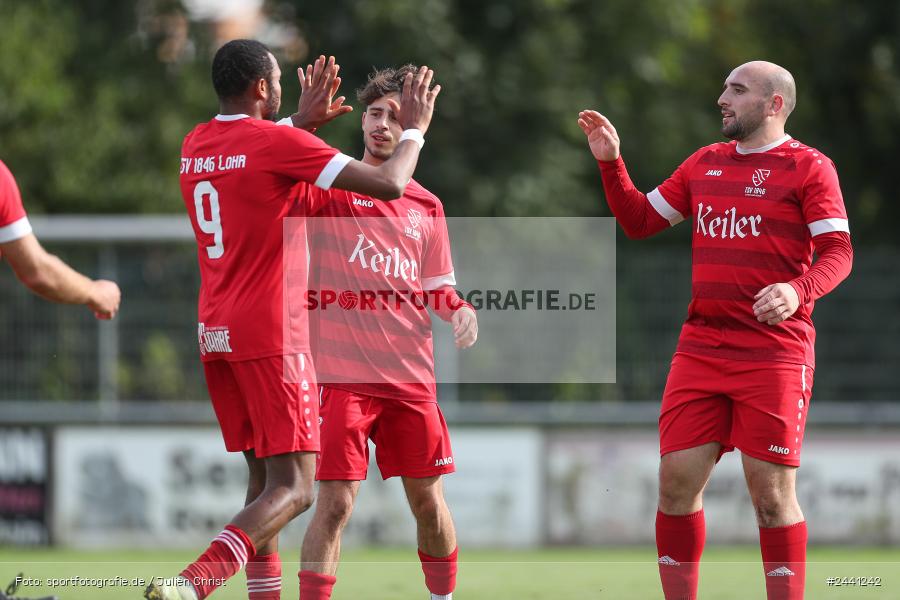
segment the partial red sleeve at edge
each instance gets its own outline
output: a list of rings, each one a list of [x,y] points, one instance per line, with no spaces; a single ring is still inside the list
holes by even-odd
[[[801,305],[816,300],[831,291],[848,276],[852,269],[853,251],[850,236],[845,232],[831,232],[813,236],[813,243],[818,257],[808,272],[788,282],[797,292]]]
[[[428,292],[431,296],[431,307],[437,316],[446,322],[449,322],[456,311],[463,307],[467,307],[476,312],[472,305],[460,298],[453,287],[447,285]]]
[[[614,161],[598,161],[607,202],[613,214],[626,235],[632,239],[639,239],[648,237],[669,227],[669,222],[657,213],[650,204],[645,194],[636,189],[629,176],[623,160],[621,156]]]

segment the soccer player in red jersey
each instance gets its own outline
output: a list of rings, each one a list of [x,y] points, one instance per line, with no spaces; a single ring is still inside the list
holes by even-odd
[[[457,546],[453,521],[443,495],[441,475],[455,471],[448,429],[437,403],[429,305],[441,319],[452,323],[457,347],[467,348],[477,341],[477,319],[474,309],[457,296],[447,227],[441,200],[413,180],[402,196],[389,202],[340,190],[322,190],[305,184],[297,187],[297,210],[306,215],[311,257],[309,287],[311,341],[320,379],[321,450],[316,477],[320,482],[315,514],[303,541],[300,600],[328,600],[335,585],[342,532],[351,515],[361,480],[366,479],[369,459],[368,440],[374,441],[378,467],[384,479],[400,475],[417,526],[418,552],[432,600],[451,600],[457,573]],[[377,70],[358,92],[358,99],[367,107],[362,119],[365,164],[381,165],[395,154],[402,128],[391,105],[398,98],[404,78],[418,69],[410,64],[401,68]]]
[[[609,120],[595,111],[582,111],[578,121],[600,166],[607,202],[622,228],[630,238],[645,238],[689,218],[693,218],[692,297],[664,392],[659,420],[661,464],[656,533],[660,576],[666,599],[697,598],[699,562],[706,537],[701,495],[714,466],[723,453],[739,448],[758,524],[768,599],[800,600],[804,593],[807,527],[796,497],[795,482],[813,381],[815,332],[811,318],[814,301],[835,288],[850,272],[853,257],[847,218],[835,166],[825,155],[785,134],[785,123],[796,102],[795,82],[787,70],[769,62],[753,61],[731,71],[718,102],[722,116],[722,133],[733,142],[711,144],[690,155],[664,183],[645,195],[633,186],[619,152],[619,137]]]
[[[57,257],[46,252],[35,237],[23,206],[19,190],[12,174],[4,163],[0,160],[0,256],[8,262],[19,280],[34,293],[48,300],[61,303],[86,305],[98,319],[112,319],[117,313],[121,296],[119,288],[114,282],[105,280],[91,280],[74,270]]]
[[[331,102],[339,80],[333,58],[317,60],[310,84],[304,91],[299,111],[290,118],[297,127],[280,127],[272,122],[280,107],[280,69],[275,58],[262,43],[251,40],[233,40],[220,48],[213,60],[212,75],[221,113],[208,123],[200,124],[184,138],[181,162],[181,190],[197,240],[201,279],[198,334],[200,351],[210,395],[228,451],[244,453],[250,474],[245,508],[237,514],[200,557],[175,578],[155,580],[144,593],[149,600],[192,600],[206,597],[247,564],[251,599],[261,600],[280,593],[280,576],[270,575],[276,549],[270,542],[285,524],[312,504],[315,454],[319,449],[315,374],[309,357],[308,332],[284,292],[290,255],[282,241],[290,189],[301,180],[326,190],[334,185],[385,199],[402,195],[414,169],[440,86],[429,90],[433,72],[425,67],[405,79],[403,95],[394,105],[405,133],[393,158],[377,166],[362,163],[340,153],[303,129],[312,129],[344,112],[341,99]]]

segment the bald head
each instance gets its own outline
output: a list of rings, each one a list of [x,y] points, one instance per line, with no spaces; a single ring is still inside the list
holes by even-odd
[[[757,88],[765,97],[771,97],[776,94],[782,97],[783,101],[784,118],[786,119],[796,106],[796,86],[793,77],[789,71],[779,65],[765,61],[751,61],[740,66],[733,70],[731,75],[739,79],[747,79],[753,88]]]

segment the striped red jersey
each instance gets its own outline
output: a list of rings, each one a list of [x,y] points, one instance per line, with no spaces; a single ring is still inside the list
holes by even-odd
[[[810,270],[813,256],[813,237],[828,232],[849,232],[846,212],[834,163],[819,151],[787,136],[767,146],[749,151],[740,150],[735,142],[710,144],[694,153],[661,185],[646,196],[652,207],[672,225],[693,217],[692,266],[692,299],[676,350],[730,359],[783,361],[814,366],[815,332],[811,318],[813,301],[801,305],[792,317],[775,326],[757,322],[752,309],[756,292],[769,284],[793,280]]]
[[[402,198],[386,201],[337,189],[325,190],[302,184],[295,187],[297,214],[305,214],[310,250],[309,282],[310,336],[319,384],[368,395],[414,401],[436,401],[430,308],[446,320],[452,311],[447,310],[451,299],[460,302],[451,288],[456,284],[445,215],[440,199],[411,179]]]

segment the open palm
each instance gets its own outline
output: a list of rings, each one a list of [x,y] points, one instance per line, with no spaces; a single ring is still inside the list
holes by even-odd
[[[609,120],[598,112],[591,110],[587,110],[579,112],[578,124],[587,136],[589,145],[593,155],[597,160],[608,161],[616,160],[619,156],[619,149],[620,143],[618,135],[614,127]]]

